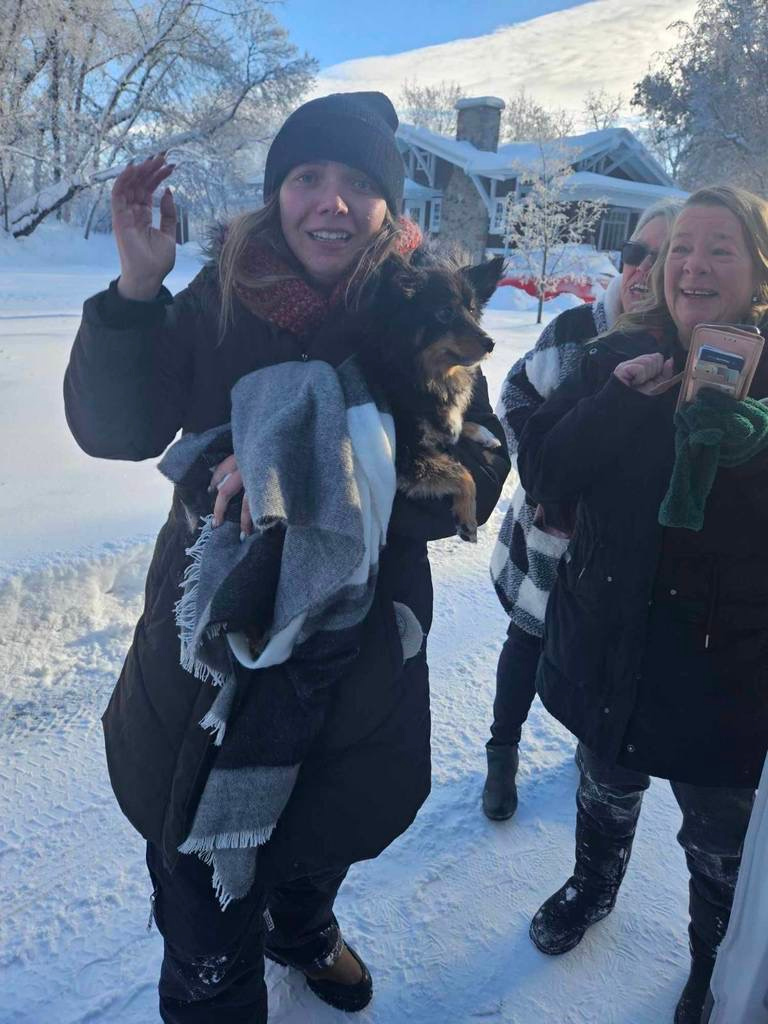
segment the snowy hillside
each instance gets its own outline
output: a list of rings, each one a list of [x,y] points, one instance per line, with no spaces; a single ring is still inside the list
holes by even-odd
[[[668,28],[675,20],[690,20],[696,6],[695,0],[646,0],[641,5],[631,0],[594,0],[571,8],[498,29],[493,33],[385,56],[348,61],[322,70],[316,89],[317,94],[364,89],[381,89],[397,100],[404,80],[416,80],[422,85],[435,85],[446,79],[459,82],[468,96],[494,95],[504,98],[515,94],[522,85],[540,103],[580,113],[583,99],[590,90],[604,89],[611,94],[621,93],[628,102],[636,83],[645,74],[653,54],[668,48],[677,38]]]
[[[119,814],[107,781],[99,722],[139,612],[151,540],[167,509],[170,490],[152,465],[97,462],[80,453],[66,431],[60,395],[62,377],[82,298],[107,282],[116,264],[106,239],[77,252],[44,230],[24,247],[0,251],[0,515],[4,524],[0,542],[0,862],[0,1024],[155,1024],[160,938],[146,931],[149,891],[141,841]],[[361,1024],[491,1024],[667,1024],[686,974],[687,883],[683,857],[674,840],[679,816],[666,784],[654,783],[648,795],[626,884],[614,915],[593,929],[576,952],[553,960],[537,953],[526,935],[530,916],[571,870],[576,775],[571,737],[537,706],[523,740],[519,814],[509,823],[491,824],[479,807],[495,663],[507,623],[491,589],[487,568],[495,534],[513,488],[510,480],[499,508],[475,547],[453,539],[432,545],[437,613],[430,641],[433,703],[434,789],[412,829],[375,862],[353,867],[337,905],[342,925],[371,967],[376,988],[372,1005],[357,1018]],[[346,1018],[315,1000],[297,974],[269,965],[270,1019],[275,1024],[332,1024]],[[509,364],[535,341],[534,312],[489,311],[485,324],[498,343],[487,370],[494,397]],[[195,272],[195,259],[183,255],[170,284],[176,289]]]

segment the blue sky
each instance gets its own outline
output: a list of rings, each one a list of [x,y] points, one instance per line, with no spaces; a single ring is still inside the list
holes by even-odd
[[[376,55],[386,55],[461,38],[483,35],[501,26],[527,20],[551,12],[579,5],[585,0],[356,0],[284,0],[273,9],[278,19],[290,32],[293,42],[319,60],[321,68],[347,60]]]

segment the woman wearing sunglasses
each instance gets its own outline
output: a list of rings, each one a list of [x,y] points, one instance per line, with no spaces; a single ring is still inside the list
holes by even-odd
[[[516,774],[521,731],[535,695],[535,675],[540,653],[546,604],[560,560],[569,542],[565,531],[540,528],[536,504],[518,487],[503,523],[491,563],[491,575],[500,600],[511,620],[498,662],[491,737],[486,746],[488,772],[482,799],[484,812],[490,819],[503,820],[513,816],[517,806]],[[647,295],[647,278],[681,203],[671,199],[657,203],[643,212],[630,241],[622,247],[622,273],[614,278],[601,301],[565,311],[548,324],[533,350],[513,365],[504,382],[497,413],[504,426],[511,454],[517,451],[520,435],[527,419],[577,367],[583,355],[585,342],[612,328],[619,314],[633,310]]]
[[[575,948],[588,928],[612,912],[629,860],[643,797],[652,776],[669,780],[683,820],[678,836],[690,874],[690,975],[674,1013],[675,1024],[699,1024],[717,949],[728,925],[747,826],[768,743],[768,562],[765,528],[768,505],[768,349],[764,349],[745,402],[706,389],[685,415],[675,414],[679,388],[673,376],[683,368],[698,324],[768,326],[768,202],[748,192],[726,185],[700,189],[687,199],[651,274],[649,300],[638,310],[619,319],[613,332],[588,345],[578,370],[529,418],[519,445],[518,464],[522,482],[537,501],[574,508],[575,528],[548,604],[536,689],[548,710],[578,738],[577,761],[579,768],[574,872],[534,915],[530,936],[541,951],[554,956]],[[636,935],[636,921],[624,917],[624,937]]]

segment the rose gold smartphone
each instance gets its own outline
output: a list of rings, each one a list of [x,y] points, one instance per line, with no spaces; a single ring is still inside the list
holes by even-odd
[[[707,387],[723,392],[738,400],[743,399],[748,393],[765,342],[757,328],[750,325],[719,325],[701,324],[694,329],[683,375],[677,407],[694,400],[701,389]]]

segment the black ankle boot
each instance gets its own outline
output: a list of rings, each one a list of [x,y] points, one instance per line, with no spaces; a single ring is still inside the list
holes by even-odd
[[[606,917],[614,907],[618,888],[598,890],[587,886],[575,876],[571,876],[565,884],[544,903],[533,917],[529,933],[533,942],[541,952],[551,955],[560,955],[573,949],[582,939],[588,927]]]
[[[700,1024],[704,1007],[708,993],[715,962],[715,957],[697,955],[692,956],[689,976],[676,1008],[674,1020],[674,1024]]]
[[[482,805],[485,815],[492,820],[505,820],[513,817],[518,805],[518,798],[515,780],[519,761],[517,744],[495,746],[491,745],[486,747],[488,770],[485,784],[482,795]]]

